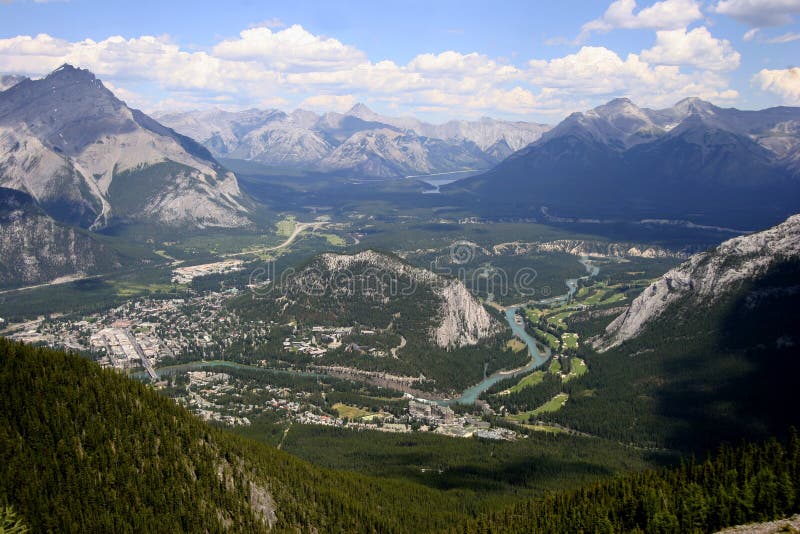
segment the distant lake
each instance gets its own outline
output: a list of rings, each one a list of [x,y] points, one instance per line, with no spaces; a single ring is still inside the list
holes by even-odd
[[[423,191],[423,194],[440,194],[440,186],[452,183],[458,180],[481,173],[483,170],[465,170],[463,171],[456,171],[426,175],[407,176],[406,178],[419,180],[435,187],[434,189]]]

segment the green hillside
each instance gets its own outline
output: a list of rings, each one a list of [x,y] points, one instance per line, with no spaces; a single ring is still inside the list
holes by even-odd
[[[417,485],[337,473],[318,468],[273,449],[208,426],[150,388],[80,358],[45,349],[34,349],[0,339],[0,474],[0,505],[9,504],[34,532],[176,532],[263,531],[272,522],[276,531],[365,532],[405,532],[413,530],[441,530],[469,513],[458,495],[433,491]]]
[[[723,447],[712,457],[703,462],[687,461],[679,469],[645,472],[589,486],[573,492],[549,495],[541,500],[530,501],[476,520],[450,532],[469,533],[501,532],[508,533],[549,533],[582,532],[605,533],[625,532],[646,533],[692,533],[715,532],[724,527],[770,520],[791,515],[799,509],[798,493],[800,480],[800,441],[794,433],[785,446],[774,440],[758,446]]]
[[[322,356],[312,359],[284,349],[276,342],[257,355],[257,359],[278,359],[295,364],[341,365],[371,371],[378,371],[413,377],[424,375],[426,379],[414,387],[445,392],[459,391],[480,381],[485,375],[504,368],[514,368],[525,364],[527,354],[506,348],[511,335],[503,316],[484,307],[464,290],[466,303],[461,301],[453,307],[467,306],[471,303],[491,321],[483,337],[461,345],[442,346],[434,339],[434,332],[443,321],[444,289],[451,286],[452,280],[412,266],[393,255],[369,250],[356,255],[318,255],[278,283],[251,291],[231,301],[228,306],[247,320],[297,325],[291,328],[292,335],[311,337],[314,326],[356,327],[353,331],[370,332],[364,335],[351,335],[341,338],[341,346],[329,350]],[[466,321],[452,320],[455,337],[468,337],[473,335]],[[326,259],[333,262],[341,260],[343,266],[336,268],[327,264]],[[274,339],[279,342],[289,338],[289,331],[285,337]],[[379,350],[370,352],[367,347]]]

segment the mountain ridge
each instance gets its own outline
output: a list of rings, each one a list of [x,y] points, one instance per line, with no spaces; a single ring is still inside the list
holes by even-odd
[[[800,108],[779,107],[758,111],[742,111],[732,108],[721,108],[699,99],[684,99],[671,108],[656,110],[640,108],[627,99],[616,99],[586,112],[572,114],[536,141],[512,155],[491,170],[441,187],[443,193],[480,197],[492,215],[523,212],[533,215],[544,207],[555,217],[604,219],[618,221],[645,219],[687,220],[699,224],[756,229],[775,224],[800,209]],[[753,198],[770,198],[769,203],[754,203]]]

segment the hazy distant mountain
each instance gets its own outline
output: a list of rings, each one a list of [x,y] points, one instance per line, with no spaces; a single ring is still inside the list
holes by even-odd
[[[218,110],[200,111],[161,115],[159,120],[178,131],[200,141],[216,156],[256,161],[271,165],[285,165],[324,172],[346,171],[368,176],[389,177],[459,170],[489,168],[515,151],[538,139],[548,126],[533,123],[500,121],[484,118],[477,121],[453,121],[439,125],[428,124],[413,118],[386,117],[375,113],[362,104],[358,104],[346,113],[327,113],[320,115],[299,109],[289,114],[276,110],[248,110],[236,113]]]
[[[409,130],[419,135],[432,138],[455,141],[464,140],[473,141],[481,150],[486,151],[499,144],[506,144],[512,153],[522,148],[541,137],[543,133],[550,129],[550,125],[518,121],[503,121],[484,117],[476,121],[456,120],[437,125],[423,122],[411,117],[387,117],[375,113],[363,104],[357,104],[346,114],[368,121],[387,124],[403,130]]]
[[[757,111],[744,111],[720,108],[698,99],[685,99],[672,108],[657,110],[640,108],[627,99],[617,99],[586,112],[572,114],[534,143],[516,153],[487,173],[444,187],[442,191],[475,193],[500,213],[510,208],[516,212],[540,213],[543,207],[553,216],[620,220],[657,219],[683,219],[701,223],[748,229],[774,224],[800,209],[800,108],[781,107]]]
[[[126,259],[120,254],[88,233],[59,223],[45,214],[28,194],[20,191],[0,187],[0,287],[9,287],[42,283],[67,275],[89,274],[118,268]]]
[[[249,224],[247,208],[235,176],[221,167],[204,147],[160,124],[141,112],[129,108],[88,71],[65,65],[41,80],[23,80],[0,94],[0,186],[26,191],[51,215],[57,219],[86,227],[103,227],[114,221],[132,221],[172,225],[236,227]]]
[[[482,151],[472,141],[448,142],[440,139],[426,138],[387,127],[356,132],[314,165],[317,169],[324,172],[339,171],[350,171],[361,175],[381,177],[393,177],[420,174],[427,174],[457,170],[484,168],[490,167],[496,160]]]

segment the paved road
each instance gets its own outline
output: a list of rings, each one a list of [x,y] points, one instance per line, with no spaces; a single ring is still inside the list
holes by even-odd
[[[130,331],[126,329],[125,333],[128,339],[131,343],[140,358],[143,365],[150,376],[153,380],[157,380],[158,376],[153,367],[152,363],[146,355],[145,355],[138,342]]]
[[[65,284],[77,281],[98,278],[100,278],[105,275],[70,276],[61,277],[46,283],[20,287],[6,290],[0,291],[0,295],[18,292],[40,288]]]
[[[310,223],[298,223],[289,237],[282,243],[276,246],[257,249],[238,253],[228,254],[224,257],[233,257],[256,254],[265,252],[269,252],[282,249],[288,246],[305,230],[310,228],[315,229],[323,228],[330,223],[324,222],[312,222]]]

